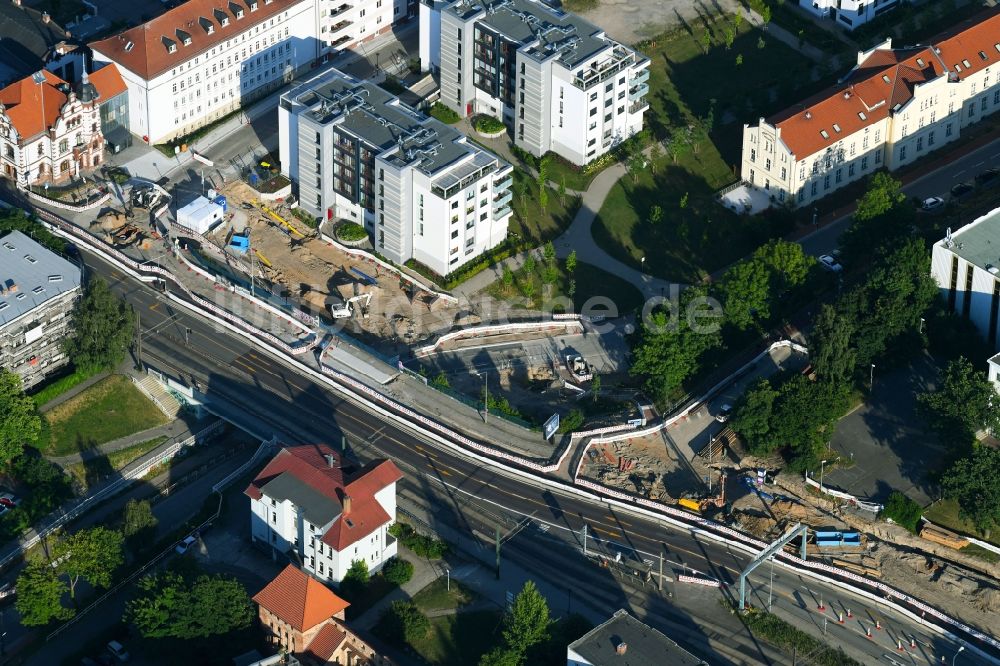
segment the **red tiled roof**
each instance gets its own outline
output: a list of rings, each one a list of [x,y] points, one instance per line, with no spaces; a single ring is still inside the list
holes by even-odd
[[[345,631],[335,624],[331,623],[323,627],[310,642],[304,652],[308,656],[314,657],[323,663],[331,661],[334,654],[343,643],[347,635]]]
[[[297,568],[290,563],[286,568],[256,595],[253,600],[298,631],[306,631],[346,609],[350,604],[339,597],[322,583]]]
[[[402,473],[392,461],[384,460],[371,463],[358,472],[346,486],[346,494],[352,497],[364,497],[371,496],[393,483],[400,481],[403,477]]]
[[[215,46],[244,32],[300,2],[300,0],[273,0],[267,4],[262,0],[258,0],[256,11],[250,12],[251,0],[189,0],[149,21],[102,40],[91,42],[89,46],[125,68],[148,80],[205,52]],[[170,54],[167,43],[176,44],[176,50]],[[183,35],[190,36],[190,45],[183,44]],[[242,10],[243,18],[236,19],[237,8]],[[223,16],[229,20],[226,26],[221,23]],[[210,25],[213,33],[207,33]]]
[[[52,127],[60,115],[61,110],[67,99],[67,95],[56,87],[67,82],[47,70],[43,70],[46,83],[36,84],[31,76],[11,84],[0,91],[0,101],[6,109],[6,114],[22,139],[33,137]],[[42,115],[44,110],[44,126]]]
[[[340,553],[356,542],[370,535],[377,529],[392,519],[374,497],[364,498],[360,501],[352,496],[350,512],[339,516],[323,536],[321,541]]]
[[[104,102],[127,91],[127,87],[116,65],[112,63],[104,66],[89,75],[89,82],[94,85],[99,94],[99,102]]]
[[[843,82],[773,116],[767,121],[781,129],[781,139],[798,160],[832,146],[841,139],[886,118],[896,108],[905,104],[913,97],[915,87],[951,72],[955,74],[955,64],[961,65],[960,78],[1000,61],[1000,12],[990,10],[952,31],[940,41],[931,42],[936,46],[874,51]]]
[[[284,472],[289,472],[298,479],[329,498],[339,502],[340,498],[338,491],[342,490],[345,484],[342,468],[342,459],[339,453],[327,444],[316,444],[283,448],[257,476],[244,492],[254,499],[260,499],[261,495],[260,489],[270,481]],[[333,467],[327,462],[326,455],[332,455],[334,459]]]

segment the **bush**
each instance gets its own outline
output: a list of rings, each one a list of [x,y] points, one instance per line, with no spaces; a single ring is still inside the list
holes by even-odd
[[[481,115],[476,118],[474,122],[474,128],[479,132],[487,134],[493,134],[504,130],[505,126],[502,121],[494,117],[486,115]]]
[[[405,265],[412,270],[423,276],[443,289],[451,289],[466,280],[515,254],[522,248],[510,238],[502,243],[478,256],[478,257],[445,276],[441,276],[426,266],[413,259],[408,260]]]
[[[430,109],[430,116],[446,124],[456,124],[461,118],[458,113],[439,102],[435,102]]]
[[[358,599],[363,593],[369,582],[370,578],[369,570],[365,560],[361,559],[353,561],[341,582],[339,591],[346,600],[351,601]]]
[[[884,518],[890,518],[894,522],[904,527],[916,535],[923,508],[907,496],[897,491],[892,491],[880,515]]]
[[[349,242],[356,242],[364,239],[368,237],[368,233],[361,225],[351,222],[343,222],[336,228],[336,236],[338,240]]]
[[[430,630],[430,623],[428,619],[412,601],[395,601],[383,613],[379,620],[378,631],[385,639],[398,645],[411,644],[425,637]]]
[[[558,430],[559,433],[564,433],[573,432],[583,425],[585,419],[583,411],[575,408],[560,419],[560,424]]]
[[[440,559],[448,550],[448,544],[444,541],[419,534],[410,526],[404,523],[396,523],[389,527],[389,533],[396,538],[407,548],[419,556],[429,559]]]
[[[65,392],[81,383],[97,373],[93,369],[84,370],[76,369],[71,374],[63,376],[46,384],[35,392],[31,397],[37,407],[41,407]]]
[[[383,567],[382,574],[386,581],[396,585],[402,585],[408,582],[413,576],[414,568],[412,563],[398,557],[392,557]]]

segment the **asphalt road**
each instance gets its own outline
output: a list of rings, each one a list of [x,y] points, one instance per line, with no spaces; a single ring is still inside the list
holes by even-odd
[[[260,418],[269,418],[286,442],[338,441],[342,432],[359,454],[387,456],[408,469],[407,487],[437,504],[440,519],[465,524],[463,506],[469,497],[506,512],[529,516],[579,534],[586,524],[591,548],[599,545],[612,553],[622,552],[625,560],[637,557],[656,561],[662,552],[670,576],[692,571],[729,583],[735,582],[747,556],[655,521],[561,492],[548,490],[426,443],[395,422],[372,415],[291,370],[237,338],[171,304],[157,292],[124,277],[113,268],[88,258],[88,266],[104,276],[142,313],[143,328],[151,331],[143,339],[144,360],[200,387],[209,397],[218,396]],[[778,606],[803,628],[818,627],[816,595],[826,600],[828,621],[836,622],[835,609],[853,608],[855,623],[838,627],[838,643],[867,656],[866,661],[878,661],[887,650],[889,635],[915,636],[919,650],[908,654],[907,663],[936,663],[942,655],[952,655],[958,647],[900,618],[890,618],[876,606],[780,570],[774,584],[775,596],[788,601]],[[525,559],[536,564],[540,574],[558,576],[563,584],[585,588],[591,581],[575,570],[581,555],[570,550],[546,549]],[[718,604],[697,600],[692,609],[681,606],[681,590],[672,601],[659,600],[674,612],[689,615],[686,625],[724,622],[729,613]],[[749,663],[775,663],[772,655],[745,631],[736,630],[727,637]],[[864,638],[863,623],[872,622],[878,617],[886,629],[873,640]],[[762,568],[756,578],[759,585],[768,579]],[[681,643],[694,644],[701,642],[678,636]],[[190,342],[185,343],[184,329],[191,328]]]

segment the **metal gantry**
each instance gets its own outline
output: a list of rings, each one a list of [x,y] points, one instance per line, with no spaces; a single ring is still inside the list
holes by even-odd
[[[801,535],[801,543],[800,556],[804,561],[807,556],[807,538],[808,526],[797,523],[782,536],[758,554],[739,575],[739,608],[741,612],[746,609],[746,579],[752,571],[772,557],[794,538]]]

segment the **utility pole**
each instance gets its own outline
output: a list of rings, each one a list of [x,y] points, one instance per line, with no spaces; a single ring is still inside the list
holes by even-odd
[[[139,310],[135,310],[136,314],[136,342],[135,346],[136,350],[136,370],[142,370],[142,362],[141,358],[142,352],[141,318],[141,313]]]
[[[583,553],[585,557],[588,555],[587,547],[588,531],[587,525],[585,522],[582,529],[583,535]]]
[[[659,555],[659,590],[662,594],[663,588],[663,560],[664,562],[662,551]]]
[[[496,579],[499,580],[500,578],[500,556],[501,544],[500,529],[498,525],[495,529],[495,537],[496,559],[496,572],[495,570]]]

